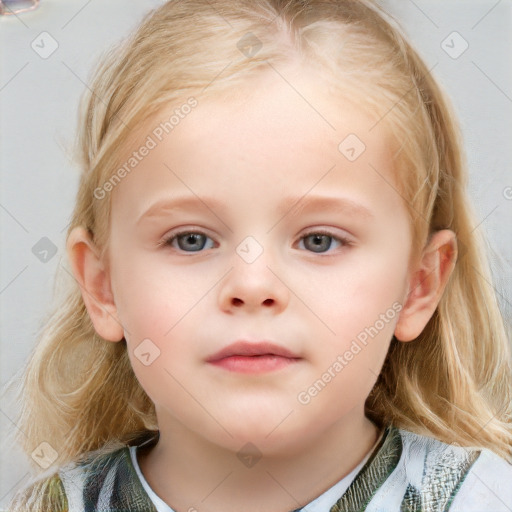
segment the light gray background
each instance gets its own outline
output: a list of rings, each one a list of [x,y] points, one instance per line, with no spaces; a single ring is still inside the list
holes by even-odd
[[[0,284],[1,329],[0,334],[0,387],[4,386],[21,368],[34,344],[36,333],[51,304],[53,277],[64,253],[65,232],[74,201],[79,174],[70,159],[75,130],[78,101],[87,83],[90,72],[100,53],[135,26],[145,12],[163,2],[156,0],[61,0],[42,0],[39,10],[21,15],[0,18],[1,57],[0,96],[1,115],[0,136],[1,187],[0,206],[1,239]],[[476,224],[487,233],[498,294],[506,317],[510,322],[512,315],[512,65],[512,0],[386,0],[384,4],[402,23],[410,37],[451,97],[462,123],[471,175],[470,188],[478,218]],[[18,448],[3,442],[0,448],[0,510],[4,509],[11,494],[28,480],[28,465]],[[15,406],[4,399],[0,406],[0,433],[14,428]],[[57,254],[44,263],[31,249],[45,236],[57,247]],[[30,46],[34,42],[43,53],[51,48],[52,40],[41,32],[47,32],[59,46],[48,58],[43,58]],[[452,57],[465,46],[464,39],[469,46],[457,59]]]

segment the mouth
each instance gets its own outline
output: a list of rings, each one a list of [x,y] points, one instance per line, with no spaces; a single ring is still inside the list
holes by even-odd
[[[207,363],[231,372],[246,373],[263,373],[275,371],[283,369],[301,360],[301,357],[284,347],[268,342],[256,342],[238,341],[224,348],[207,358]]]

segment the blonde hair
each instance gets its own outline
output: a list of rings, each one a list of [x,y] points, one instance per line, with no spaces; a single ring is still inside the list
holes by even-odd
[[[422,248],[431,233],[442,228],[455,231],[459,245],[459,259],[440,304],[421,336],[411,344],[393,340],[380,377],[366,402],[366,414],[378,424],[391,424],[450,443],[488,448],[510,460],[512,456],[511,389],[511,360],[504,321],[499,311],[481,241],[474,229],[466,189],[466,170],[459,135],[450,107],[428,69],[389,16],[368,0],[317,1],[313,0],[186,0],[168,2],[146,18],[136,33],[109,53],[95,75],[91,93],[85,98],[80,126],[80,144],[82,175],[77,200],[69,230],[81,225],[89,230],[99,248],[108,251],[110,201],[95,198],[94,191],[108,180],[120,163],[120,153],[136,127],[163,108],[194,94],[199,100],[206,95],[218,95],[277,63],[296,58],[327,71],[333,83],[382,123],[397,142],[395,161],[403,195],[410,208],[415,245]],[[89,451],[127,444],[146,431],[158,429],[154,407],[136,379],[129,362],[125,343],[108,343],[95,333],[77,285],[71,280],[72,289],[49,320],[28,364],[23,383],[20,429],[27,435],[19,439],[28,453],[44,440],[59,449],[58,465]],[[258,49],[247,57],[236,44],[245,37],[258,44]]]

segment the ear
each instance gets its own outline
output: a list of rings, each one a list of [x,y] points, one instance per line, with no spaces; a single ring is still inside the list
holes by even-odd
[[[395,337],[400,341],[406,342],[411,341],[419,336],[429,321],[438,305],[449,278],[454,268],[457,257],[457,246],[455,234],[449,230],[441,230],[433,234],[423,251],[421,257],[412,270],[412,275],[406,300],[395,329]]]
[[[109,275],[100,256],[100,252],[93,242],[88,231],[80,226],[72,230],[67,241],[67,251],[73,274],[79,285],[86,308],[96,331],[103,339],[110,341],[119,341],[123,339],[124,330],[117,317],[117,310],[112,292]]]

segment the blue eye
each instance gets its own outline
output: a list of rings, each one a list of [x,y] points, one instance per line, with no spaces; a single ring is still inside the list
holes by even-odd
[[[301,238],[299,242],[299,248],[308,250],[309,251],[317,253],[323,253],[336,248],[344,244],[344,241],[331,235],[326,234],[322,233],[311,233]]]
[[[186,231],[173,235],[163,242],[166,245],[183,252],[198,252],[216,247],[213,239],[201,232]],[[333,250],[345,245],[350,245],[349,241],[343,238],[337,237],[327,233],[317,232],[312,232],[301,237],[298,244],[298,248],[315,253],[325,253]]]
[[[185,232],[174,236],[167,241],[166,244],[185,252],[197,252],[214,247],[214,241],[205,234],[196,232]]]

